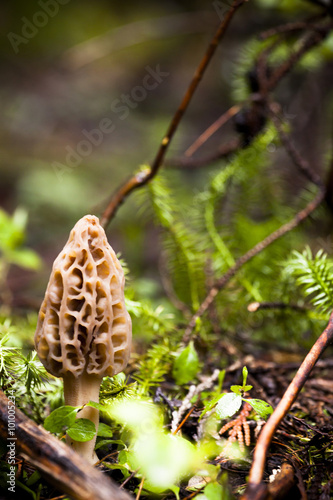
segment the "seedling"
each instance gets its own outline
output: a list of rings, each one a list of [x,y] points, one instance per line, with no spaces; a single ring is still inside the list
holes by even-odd
[[[230,387],[231,392],[222,395],[216,406],[216,412],[221,419],[232,417],[241,407],[243,402],[247,402],[259,415],[261,418],[266,419],[273,412],[273,408],[266,402],[260,399],[246,398],[244,397],[245,393],[251,390],[253,386],[247,384],[248,371],[246,367],[243,367],[243,385],[234,385]]]

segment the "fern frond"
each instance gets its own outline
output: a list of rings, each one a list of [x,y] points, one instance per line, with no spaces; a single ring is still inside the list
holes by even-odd
[[[165,375],[169,372],[172,359],[172,353],[174,346],[170,337],[165,337],[149,349],[144,357],[140,360],[137,372],[133,375],[133,379],[139,383],[138,388],[138,394],[143,395],[149,393],[149,390],[159,385],[163,382]]]
[[[171,328],[174,322],[174,314],[166,313],[162,305],[160,305],[155,308],[146,300],[136,301],[125,297],[126,307],[131,316],[136,318],[145,329],[144,336],[147,337],[152,337],[155,333],[163,334]]]
[[[46,383],[50,376],[42,364],[39,360],[37,356],[37,351],[27,353],[29,354],[26,357],[22,355],[19,363],[16,370],[16,374],[25,384],[27,393],[29,393],[33,390],[40,389],[41,386]]]
[[[15,329],[11,324],[10,319],[6,318],[0,325],[0,379],[1,385],[4,385],[5,380],[9,379],[17,364],[21,357],[19,349],[15,347],[8,345],[11,336]]]
[[[193,310],[197,309],[204,294],[205,274],[204,276],[205,256],[201,251],[198,251],[198,235],[196,231],[192,231],[190,224],[182,213],[176,207],[170,190],[167,184],[166,177],[160,174],[148,187],[151,202],[156,222],[163,228],[163,246],[167,255],[167,265],[173,284],[174,289],[181,301],[191,306]]]
[[[253,69],[256,60],[260,53],[271,44],[271,40],[261,41],[255,39],[250,41],[249,41],[240,53],[240,55],[235,63],[235,70],[232,85],[232,96],[235,101],[239,102],[248,98],[251,91],[249,86],[248,77],[249,72]]]
[[[315,256],[313,256],[310,248],[306,247],[302,253],[295,251],[292,253],[292,257],[287,264],[286,268],[286,272],[296,277],[296,282],[301,288],[305,297],[309,298],[314,307],[319,311],[326,313],[333,308],[333,262],[323,250],[319,250]]]

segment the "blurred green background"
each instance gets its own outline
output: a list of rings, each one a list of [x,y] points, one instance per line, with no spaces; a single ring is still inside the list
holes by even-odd
[[[40,303],[53,260],[63,246],[74,223],[86,213],[101,215],[113,191],[139,166],[152,160],[162,137],[218,24],[228,2],[192,1],[157,1],[136,2],[72,0],[0,2],[1,37],[0,46],[0,167],[1,171],[0,204],[11,215],[18,206],[28,212],[27,245],[42,257],[43,267],[38,273],[12,266],[8,280],[13,297],[29,297],[30,303]],[[237,99],[237,74],[240,58],[246,58],[253,39],[263,30],[291,20],[302,19],[317,12],[317,7],[308,1],[252,0],[240,9],[210,66],[172,143],[168,157],[180,157],[196,138]],[[322,149],[327,150],[331,132],[332,55],[333,39],[329,37],[316,55],[308,59],[306,72],[299,71],[279,87],[279,99],[296,132],[295,136],[304,154],[319,170],[323,168]],[[126,201],[107,231],[110,243],[127,260],[133,280],[151,279],[157,283],[149,293],[162,294],[157,271],[160,250],[157,230],[141,206],[141,194],[137,193]],[[207,180],[211,166],[200,169],[171,172],[179,202],[189,199]],[[76,151],[89,132],[98,128],[103,119],[113,120],[114,131],[104,134],[98,145],[92,145],[88,154],[81,155],[75,167],[66,164],[67,151]],[[281,171],[281,185],[277,187],[285,201],[297,191],[297,175],[284,154],[272,151],[274,162]],[[236,133],[231,122],[204,145],[195,157],[206,156]],[[143,93],[135,87],[142,86],[148,67],[168,73],[156,87]],[[125,114],[110,108],[133,92],[136,97]]]

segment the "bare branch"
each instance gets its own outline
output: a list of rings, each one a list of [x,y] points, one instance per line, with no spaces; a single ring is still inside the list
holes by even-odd
[[[317,173],[313,171],[309,164],[307,160],[302,157],[295,147],[291,141],[289,136],[285,133],[282,127],[281,120],[277,113],[280,108],[279,104],[273,103],[269,103],[269,109],[272,121],[286,150],[296,166],[297,166],[302,174],[311,182],[322,189],[324,189],[324,185],[322,179]]]
[[[221,22],[216,33],[213,38],[204,56],[200,62],[197,68],[190,84],[177,110],[161,143],[155,158],[150,168],[145,171],[135,175],[122,186],[115,193],[103,214],[101,220],[101,224],[104,228],[115,215],[119,207],[130,193],[134,190],[144,185],[153,179],[158,172],[163,162],[166,152],[182,118],[214,54],[220,41],[225,33],[234,15],[240,6],[241,6],[248,0],[234,0],[232,5]]]

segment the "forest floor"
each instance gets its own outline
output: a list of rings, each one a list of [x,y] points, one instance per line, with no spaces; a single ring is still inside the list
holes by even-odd
[[[281,476],[279,483],[270,489],[271,498],[321,500],[328,500],[332,498],[333,484],[333,442],[332,438],[333,394],[332,377],[333,359],[324,359],[319,361],[298,397],[291,410],[283,420],[274,436],[268,453],[264,480],[268,481],[282,467],[284,472]],[[249,370],[248,382],[253,385],[251,396],[263,399],[275,407],[286,390],[300,364],[299,362],[288,362],[288,363],[243,359]],[[226,470],[234,493],[242,486],[246,485],[246,477],[249,473],[250,463],[240,465],[230,462],[221,462],[221,468]],[[250,420],[251,434],[251,445],[255,443],[255,435],[256,422]],[[226,383],[233,383],[231,372],[226,378]],[[250,446],[250,457],[254,449]]]

